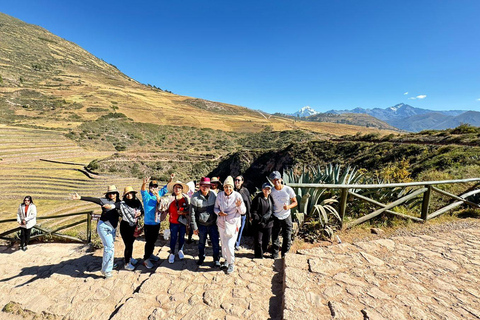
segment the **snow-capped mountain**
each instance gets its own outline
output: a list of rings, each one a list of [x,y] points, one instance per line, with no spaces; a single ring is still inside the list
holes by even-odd
[[[297,117],[306,117],[320,113],[318,112],[309,106],[305,106],[296,112],[292,114],[289,114],[289,115]]]

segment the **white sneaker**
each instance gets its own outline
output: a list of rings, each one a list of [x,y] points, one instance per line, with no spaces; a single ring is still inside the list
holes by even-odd
[[[129,263],[125,265],[125,269],[131,271],[135,270],[135,266],[133,265],[129,262]]]
[[[179,250],[178,255],[180,260],[182,260],[186,257],[185,256],[182,250]]]
[[[175,259],[175,255],[174,254],[170,254],[168,260],[169,263],[172,264],[173,264]]]
[[[148,259],[143,262],[143,263],[146,268],[149,269],[153,268],[153,266],[152,262]]]

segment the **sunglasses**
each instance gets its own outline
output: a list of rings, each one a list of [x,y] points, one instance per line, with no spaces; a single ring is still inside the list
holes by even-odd
[[[236,179],[233,181],[240,181],[238,182],[244,181],[240,179]]]
[[[158,188],[158,185],[153,185],[150,187],[154,188]]]

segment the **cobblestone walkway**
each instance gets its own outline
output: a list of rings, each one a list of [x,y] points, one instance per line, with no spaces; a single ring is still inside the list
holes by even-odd
[[[196,245],[192,244],[186,247],[184,260],[176,260],[174,264],[167,263],[168,249],[165,245],[157,247],[155,252],[162,259],[155,264],[155,270],[147,270],[142,264],[133,272],[122,269],[114,272],[114,278],[104,280],[100,275],[101,259],[101,249],[93,254],[87,252],[84,246],[72,244],[34,244],[25,252],[4,248],[0,255],[0,309],[7,306],[4,312],[0,312],[0,319],[70,319],[74,320],[89,319],[203,319],[281,319],[282,315],[283,282],[282,261],[269,259],[260,260],[252,259],[254,252],[244,249],[237,253],[236,270],[231,276],[219,269],[211,267],[213,263],[211,256],[206,258],[204,265],[196,266]],[[140,257],[143,252],[143,242],[136,241],[134,251],[134,257]],[[121,239],[117,239],[115,256],[117,261],[122,261]]]
[[[351,244],[346,243],[328,247],[306,250],[298,254],[287,254],[285,262],[285,302],[284,319],[387,319],[391,320],[414,319],[480,319],[480,229],[466,229],[443,233],[419,236],[398,237]]]

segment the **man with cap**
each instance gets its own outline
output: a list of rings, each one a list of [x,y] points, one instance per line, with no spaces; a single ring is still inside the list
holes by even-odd
[[[263,256],[266,251],[270,240],[273,224],[273,211],[274,205],[271,193],[272,186],[268,183],[264,183],[262,186],[262,192],[257,194],[257,196],[253,199],[251,209],[252,223],[254,231],[254,248],[255,258],[263,259]]]
[[[274,204],[274,213],[273,211],[274,220],[272,232],[273,250],[273,257],[274,259],[278,258],[280,243],[279,236],[281,230],[282,232],[283,241],[281,249],[282,259],[291,247],[291,238],[293,223],[292,225],[291,209],[298,205],[294,190],[290,187],[282,184],[282,177],[278,171],[275,171],[270,174],[269,178],[273,183],[274,187],[271,192]]]
[[[205,259],[205,245],[208,234],[212,243],[214,267],[220,267],[219,257],[219,235],[216,222],[217,216],[214,211],[214,207],[216,199],[216,193],[210,189],[211,183],[210,178],[206,177],[202,177],[200,181],[200,190],[195,192],[192,196],[191,201],[191,227],[194,233],[199,236],[198,250],[199,252],[199,259],[197,262],[198,265],[202,265]]]
[[[141,192],[144,208],[144,228],[145,238],[144,261],[143,263],[147,269],[151,269],[153,265],[152,261],[155,262],[159,260],[158,256],[153,255],[154,246],[159,234],[160,226],[160,220],[156,214],[157,204],[161,197],[167,193],[167,184],[159,190],[159,186],[157,180],[151,180],[149,183],[150,177],[144,177]],[[172,174],[170,178],[169,182],[173,181],[174,174]],[[148,186],[148,191],[147,188],[147,182]]]

